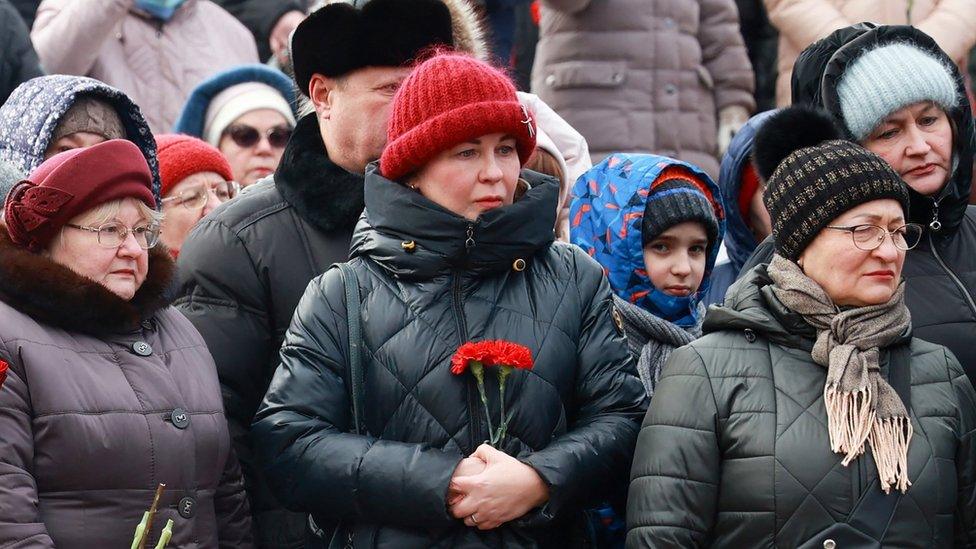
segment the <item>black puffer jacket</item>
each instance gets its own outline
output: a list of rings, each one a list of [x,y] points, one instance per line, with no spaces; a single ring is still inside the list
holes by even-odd
[[[875,28],[868,23],[839,30],[803,51],[794,66],[792,87],[794,103],[824,107],[840,121],[842,117],[834,84],[848,63],[867,48],[880,44],[909,40],[931,52],[951,68],[959,91],[960,106],[947,113],[955,128],[954,148],[958,167],[941,193],[935,197],[925,197],[910,189],[909,220],[926,226],[926,233],[918,247],[908,252],[902,274],[907,283],[906,301],[911,313],[914,333],[917,337],[948,347],[957,357],[971,380],[976,381],[976,303],[976,208],[968,205],[973,172],[974,136],[973,119],[961,76],[951,61],[927,35],[909,26],[885,26]],[[772,242],[764,241],[743,268],[742,273],[760,263],[767,263],[772,257]],[[937,231],[931,225],[936,219],[941,226]],[[828,95],[821,95],[821,89],[828,90]],[[822,87],[822,78],[828,82]]]
[[[280,499],[290,507],[311,511],[319,523],[340,518],[353,525],[355,547],[565,547],[573,511],[602,497],[630,463],[639,420],[647,403],[622,338],[611,319],[611,294],[601,268],[579,249],[552,240],[558,185],[543,176],[516,204],[487,213],[474,223],[453,214],[405,187],[378,176],[375,164],[367,169],[366,213],[354,239],[351,260],[361,287],[365,378],[365,422],[370,436],[350,435],[350,402],[344,381],[348,343],[344,292],[339,272],[331,270],[308,286],[282,349],[281,363],[253,427],[258,450]],[[461,459],[489,437],[473,378],[450,373],[450,358],[462,342],[502,338],[529,346],[536,362],[532,372],[515,372],[507,383],[509,409],[514,413],[503,449],[533,467],[550,487],[549,504],[514,523],[486,533],[468,528],[448,514],[445,502],[449,480]],[[497,383],[490,374],[486,381],[497,426]],[[521,273],[512,264],[519,258],[529,264]],[[415,243],[412,254],[400,245],[407,240]]]
[[[942,347],[908,336],[882,351],[882,373],[896,389],[910,412],[914,433],[907,456],[911,486],[905,495],[891,494],[893,511],[872,498],[886,499],[878,485],[877,471],[869,451],[845,467],[841,455],[831,453],[823,399],[826,371],[809,356],[816,334],[801,318],[783,307],[772,293],[765,266],[759,266],[730,288],[724,307],[711,309],[705,321],[706,336],[676,351],[666,365],[638,439],[628,503],[628,547],[825,548],[831,538],[838,548],[923,548],[976,547],[976,394],[955,359]],[[884,532],[871,540],[862,536],[871,528]],[[854,511],[867,526],[850,517]]]
[[[278,351],[295,309],[309,281],[326,270],[332,263],[346,260],[352,231],[363,207],[363,177],[344,171],[328,159],[314,115],[300,120],[272,182],[267,178],[242,196],[220,207],[197,225],[182,248],[178,265],[182,282],[180,296],[176,304],[202,334],[216,362],[231,433],[243,470],[259,543],[264,547],[303,547],[305,517],[285,512],[273,497],[254,461],[249,434],[252,418],[265,393],[278,362]]]
[[[0,104],[4,103],[10,94],[20,83],[43,74],[39,65],[39,61],[30,39],[29,30],[13,5],[7,0],[0,0]]]

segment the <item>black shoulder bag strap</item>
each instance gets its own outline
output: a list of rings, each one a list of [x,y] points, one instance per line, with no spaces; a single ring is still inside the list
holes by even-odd
[[[348,339],[348,378],[353,417],[353,433],[358,434],[365,434],[366,430],[363,421],[364,382],[364,375],[362,351],[361,306],[361,296],[357,277],[351,266],[346,263],[337,263],[344,284],[347,315]]]
[[[361,295],[357,277],[353,269],[345,262],[331,265],[338,268],[343,282],[347,315],[348,344],[346,377],[352,409],[352,431],[356,434],[365,434],[366,430],[363,418],[364,384],[364,374],[362,350],[361,307]],[[342,522],[323,523],[320,527],[310,514],[307,522],[313,539],[307,540],[306,548],[339,549],[352,546],[352,531],[344,528]]]

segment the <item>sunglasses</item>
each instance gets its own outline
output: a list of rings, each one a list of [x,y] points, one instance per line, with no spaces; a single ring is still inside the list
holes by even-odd
[[[223,135],[229,136],[234,143],[240,147],[245,148],[249,148],[258,144],[262,136],[258,129],[245,124],[232,124],[225,129]],[[278,149],[283,149],[286,145],[292,133],[292,129],[288,126],[280,125],[271,128],[264,133],[271,147]]]

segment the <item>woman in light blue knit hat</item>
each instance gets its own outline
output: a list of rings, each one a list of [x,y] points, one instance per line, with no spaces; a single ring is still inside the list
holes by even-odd
[[[823,108],[831,114],[850,138],[885,159],[908,184],[910,197],[909,221],[925,226],[922,242],[908,253],[902,275],[906,282],[906,303],[911,313],[914,335],[949,348],[960,361],[972,381],[976,376],[976,287],[976,210],[968,205],[973,176],[974,132],[972,111],[960,73],[951,60],[928,35],[910,26],[879,26],[863,23],[838,30],[806,49],[797,60],[792,75],[792,103]],[[744,273],[772,253],[765,242],[742,269]]]

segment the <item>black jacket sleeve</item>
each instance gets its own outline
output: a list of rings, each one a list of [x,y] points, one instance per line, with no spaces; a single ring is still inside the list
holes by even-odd
[[[707,547],[717,511],[721,465],[721,454],[718,443],[718,409],[710,380],[701,357],[693,347],[685,346],[676,350],[667,362],[640,431],[632,470],[627,509],[627,535],[626,544],[627,548],[660,547]]]
[[[255,503],[263,497],[259,471],[255,466],[248,434],[253,416],[263,397],[277,361],[278,343],[271,328],[265,290],[246,245],[233,230],[216,219],[208,218],[200,222],[183,245],[178,263],[181,280],[180,296],[174,304],[193,324],[203,337],[216,363],[226,415],[234,448],[241,463],[253,510],[260,510]]]
[[[351,404],[345,380],[348,342],[343,284],[338,270],[330,270],[311,282],[297,308],[280,354],[281,361],[253,426],[253,436],[258,454],[278,498],[290,509],[306,511],[321,517],[421,528],[451,525],[456,521],[448,514],[446,503],[449,481],[463,456],[457,451],[435,449],[423,444],[397,442],[351,433]]]
[[[612,315],[612,299],[608,282],[601,269],[581,252],[577,257],[580,299],[584,304],[581,335],[577,346],[576,401],[575,416],[571,418],[568,432],[552,441],[546,448],[522,458],[523,462],[533,467],[550,488],[550,498],[540,518],[550,519],[568,505],[578,506],[597,503],[603,498],[609,497],[614,488],[608,480],[617,478],[620,471],[626,471],[631,461],[640,420],[647,407],[646,393],[637,375],[623,333],[616,329]]]
[[[305,8],[301,0],[212,0],[227,11],[242,23],[253,35],[258,48],[259,58],[262,62],[267,61],[272,54],[269,43],[270,34],[278,20],[286,13],[290,11],[298,11],[305,12]]]

